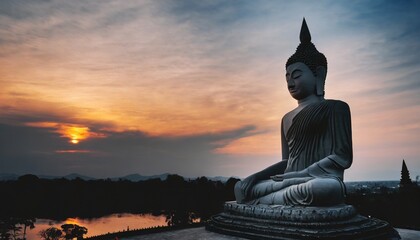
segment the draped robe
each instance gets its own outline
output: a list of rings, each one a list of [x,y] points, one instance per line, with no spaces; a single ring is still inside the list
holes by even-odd
[[[310,104],[296,114],[288,131],[284,134],[282,120],[282,138],[284,151],[288,151],[287,167],[283,173],[306,171],[305,177],[288,178],[281,181],[274,181],[269,179],[258,182],[251,190],[251,196],[247,196],[247,199],[251,199],[248,204],[313,205],[332,205],[340,203],[344,200],[345,188],[343,181],[343,172],[352,164],[352,143],[350,111],[348,105],[344,102],[336,100],[322,100],[324,101]]]

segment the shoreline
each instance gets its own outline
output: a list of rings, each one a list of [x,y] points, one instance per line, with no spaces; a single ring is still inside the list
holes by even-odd
[[[159,226],[147,228],[129,230],[125,230],[117,232],[107,233],[99,235],[84,238],[84,239],[91,240],[106,240],[115,239],[116,237],[120,238],[125,237],[129,237],[143,235],[147,234],[164,232],[176,230],[180,230],[194,228],[202,227],[206,224],[202,222],[179,226]]]

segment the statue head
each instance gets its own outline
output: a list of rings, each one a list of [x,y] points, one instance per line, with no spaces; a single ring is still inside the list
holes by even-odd
[[[315,94],[319,96],[324,96],[324,89],[327,70],[327,61],[325,56],[317,50],[315,46],[311,41],[311,36],[307,25],[305,19],[303,19],[302,25],[300,33],[300,42],[301,42],[297,48],[295,53],[288,59],[286,64],[286,68],[293,64],[298,63],[303,63],[312,73],[315,80],[316,84]]]

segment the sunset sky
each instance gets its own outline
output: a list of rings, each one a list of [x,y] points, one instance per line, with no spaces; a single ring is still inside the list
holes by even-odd
[[[352,116],[354,163],[345,174],[345,180],[398,180],[404,158],[413,179],[420,175],[420,13],[420,1],[320,1],[158,0],[127,1],[93,0],[87,1],[1,0],[0,5],[0,173],[62,175],[77,173],[94,177],[116,177],[135,173],[146,175],[174,173],[189,177],[204,176],[232,176],[245,177],[281,160],[280,125],[282,116],[297,105],[287,91],[285,77],[285,62],[299,44],[299,34],[302,18],[306,18],[315,45],[328,59],[328,73],[326,85],[326,98],[343,100],[350,105]]]

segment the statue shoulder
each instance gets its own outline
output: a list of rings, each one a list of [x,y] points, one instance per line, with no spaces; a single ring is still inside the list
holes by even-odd
[[[339,110],[343,111],[350,112],[350,108],[348,104],[346,102],[339,100],[327,99],[329,100],[326,100],[327,103],[332,105],[332,107],[333,105],[335,110]]]
[[[341,118],[342,119],[346,119],[346,121],[350,123],[351,121],[351,113],[349,105],[346,102],[338,100],[327,100],[328,103],[331,110],[333,110],[330,112],[336,116],[337,119]],[[341,117],[337,118],[339,116]]]
[[[294,115],[291,113],[293,113],[293,109],[292,111],[290,111],[283,116],[282,121],[289,119],[290,119],[291,115]]]
[[[291,111],[290,111],[283,116],[282,121],[283,122],[291,122],[294,117],[299,111],[298,110],[300,109],[296,108],[294,109]]]

